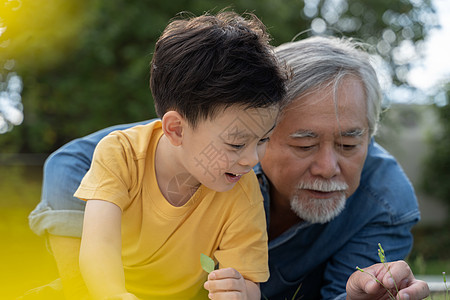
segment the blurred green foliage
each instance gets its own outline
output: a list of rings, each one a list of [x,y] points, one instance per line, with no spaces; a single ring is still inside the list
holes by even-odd
[[[446,105],[434,107],[439,118],[439,123],[435,125],[438,128],[433,135],[429,135],[428,144],[430,148],[429,154],[424,161],[424,172],[422,176],[422,181],[423,189],[431,195],[433,195],[443,200],[450,209],[450,100],[450,83],[446,86],[447,101]],[[450,225],[450,220],[448,222]]]
[[[214,13],[228,6],[239,13],[254,12],[265,23],[273,38],[272,44],[276,46],[293,38],[299,34],[298,39],[314,34],[311,25],[321,21],[328,29],[322,33],[354,37],[373,46],[370,52],[377,53],[387,61],[394,83],[401,84],[405,80],[403,75],[411,62],[397,59],[395,53],[403,43],[418,45],[426,35],[429,28],[436,25],[430,0],[284,0],[280,1],[266,0],[237,0],[232,2],[219,0],[139,1],[111,0],[80,0],[60,12],[65,16],[52,20],[52,15],[47,15],[49,4],[43,11],[24,17],[47,16],[46,21],[53,26],[40,29],[48,39],[40,43],[41,47],[34,48],[25,42],[21,57],[14,57],[14,51],[8,52],[10,57],[0,56],[0,66],[8,59],[15,59],[16,65],[14,69],[23,79],[24,89],[22,94],[25,118],[24,123],[8,133],[0,136],[0,148],[2,152],[32,152],[49,153],[73,139],[110,125],[126,122],[133,122],[155,117],[149,86],[149,64],[155,41],[168,23],[178,12],[185,11],[198,15],[208,11]],[[10,17],[28,5],[37,5],[43,1],[22,0],[22,7],[11,13]],[[9,48],[4,38],[9,29],[6,25],[5,35],[0,36],[0,45]],[[65,43],[52,45],[52,33]],[[32,27],[20,31],[27,34]],[[47,1],[56,5],[60,1]]]

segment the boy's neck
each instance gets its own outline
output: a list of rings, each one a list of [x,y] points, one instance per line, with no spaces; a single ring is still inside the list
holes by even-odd
[[[178,158],[177,147],[173,146],[164,135],[162,135],[157,145],[155,157],[155,166],[156,178],[160,191],[168,202],[174,206],[178,207],[186,204],[201,184],[188,172],[184,169],[183,165]]]

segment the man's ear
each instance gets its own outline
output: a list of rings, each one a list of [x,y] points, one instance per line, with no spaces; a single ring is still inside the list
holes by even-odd
[[[174,111],[167,111],[163,116],[161,121],[162,123],[162,129],[165,135],[174,146],[178,146],[181,145],[184,132],[184,128],[187,123],[185,119],[178,112]]]

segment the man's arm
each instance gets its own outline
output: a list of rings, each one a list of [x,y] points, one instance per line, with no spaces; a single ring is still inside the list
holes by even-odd
[[[47,236],[62,282],[66,299],[84,299],[88,297],[88,291],[82,279],[79,268],[79,252],[81,240],[81,235],[85,202],[73,196],[81,181],[90,166],[94,150],[97,144],[101,139],[112,131],[125,129],[137,125],[145,124],[151,121],[146,121],[137,123],[120,125],[107,128],[70,142],[53,153],[45,162],[41,201],[29,216],[30,228],[37,234]]]

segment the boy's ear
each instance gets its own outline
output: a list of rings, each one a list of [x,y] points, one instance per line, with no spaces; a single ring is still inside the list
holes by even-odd
[[[163,116],[161,121],[162,123],[162,129],[165,135],[174,146],[178,146],[181,145],[184,131],[184,128],[187,124],[184,118],[178,112],[174,111],[167,111]]]

